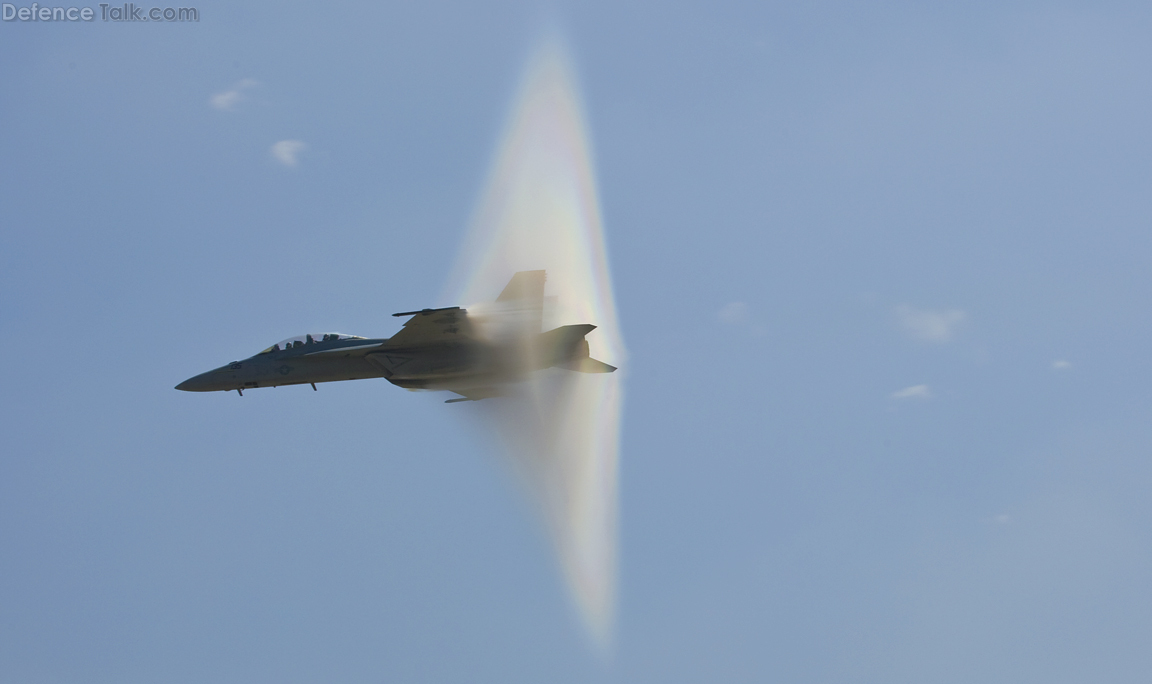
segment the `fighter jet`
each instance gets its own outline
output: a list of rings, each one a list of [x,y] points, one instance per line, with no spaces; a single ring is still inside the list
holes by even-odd
[[[317,383],[383,377],[393,384],[410,390],[445,390],[459,395],[445,402],[473,401],[502,395],[509,384],[525,380],[533,372],[555,367],[583,373],[609,373],[617,368],[590,357],[586,335],[597,327],[591,324],[565,325],[542,333],[545,271],[518,271],[494,302],[483,305],[473,314],[458,306],[394,313],[395,317],[410,317],[399,332],[389,338],[370,338],[339,333],[307,334],[282,341],[245,360],[235,361],[182,382],[174,389],[195,392],[236,390],[242,397],[244,389],[309,384],[315,391]]]

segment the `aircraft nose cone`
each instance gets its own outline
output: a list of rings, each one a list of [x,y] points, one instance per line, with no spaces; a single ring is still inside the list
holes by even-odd
[[[182,382],[175,386],[175,390],[186,391],[203,391],[204,379],[203,375],[198,375]]]
[[[183,391],[194,392],[204,392],[228,389],[227,382],[221,382],[225,380],[220,375],[218,371],[209,371],[188,379],[176,386],[175,389]]]

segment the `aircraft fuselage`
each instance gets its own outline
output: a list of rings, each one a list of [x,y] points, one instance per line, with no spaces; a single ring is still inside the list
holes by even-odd
[[[383,339],[356,339],[354,340],[318,341],[291,348],[266,352],[216,368],[193,377],[176,386],[179,390],[199,392],[239,390],[254,388],[372,378],[386,377],[386,370],[366,358],[367,351],[380,348],[387,340]]]
[[[392,338],[369,338],[333,333],[300,336],[278,343],[253,356],[197,375],[177,385],[175,389],[195,392],[226,391],[286,385],[310,384],[381,377],[396,385],[409,389],[448,390],[465,397],[453,401],[481,399],[501,395],[503,385],[521,381],[534,371],[555,367],[583,373],[608,373],[616,368],[589,357],[589,346],[584,337],[597,326],[589,324],[565,325],[540,333],[545,272],[525,271],[517,273],[494,304],[474,317],[458,306],[393,314],[410,318]]]
[[[332,341],[314,341],[284,349],[269,351],[202,373],[176,386],[179,390],[199,392],[224,391],[374,378],[385,378],[395,385],[409,389],[454,390],[500,385],[521,380],[528,373],[567,359],[578,351],[565,349],[561,359],[554,353],[541,353],[537,344],[510,344],[496,345],[469,339],[413,345],[395,344],[389,339],[358,338]]]

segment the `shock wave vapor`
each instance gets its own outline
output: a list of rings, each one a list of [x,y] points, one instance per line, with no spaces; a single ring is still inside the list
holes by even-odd
[[[620,367],[627,357],[617,320],[588,132],[570,63],[558,40],[542,41],[530,57],[480,199],[441,299],[447,306],[394,314],[411,318],[391,338],[367,338],[337,333],[313,334],[285,340],[252,357],[191,378],[176,388],[189,391],[242,390],[259,387],[381,377],[404,388],[449,391],[456,395],[448,400],[496,433],[512,466],[550,537],[573,602],[594,642],[604,650],[610,645],[615,614],[618,461],[623,387]]]

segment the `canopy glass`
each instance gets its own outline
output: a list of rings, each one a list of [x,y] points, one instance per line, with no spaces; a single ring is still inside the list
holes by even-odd
[[[341,340],[350,340],[367,339],[359,336],[336,333],[318,333],[316,334],[307,334],[286,339],[260,352],[260,354],[264,354],[286,349],[300,347],[317,343]]]

